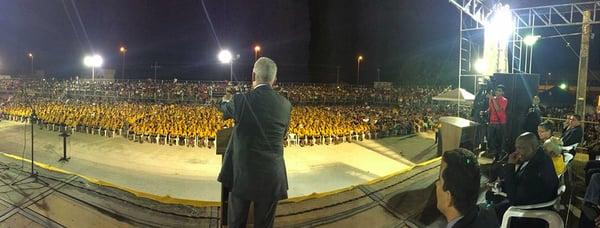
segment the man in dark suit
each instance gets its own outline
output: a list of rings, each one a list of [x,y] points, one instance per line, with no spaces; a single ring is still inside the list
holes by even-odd
[[[583,129],[579,121],[581,120],[581,116],[576,114],[567,117],[567,126],[563,131],[561,139],[562,139],[563,143],[563,145],[568,146],[569,146],[573,145],[577,143],[581,143],[583,139]]]
[[[224,163],[218,178],[230,191],[228,222],[229,227],[245,227],[250,203],[254,204],[254,227],[272,227],[276,208],[278,201],[287,198],[288,183],[283,153],[283,140],[288,128],[291,114],[291,103],[285,98],[276,93],[272,87],[276,80],[277,65],[269,58],[262,57],[256,61],[253,70],[253,91],[235,94],[227,93],[219,107],[225,119],[234,119],[235,125],[227,150]]]
[[[488,228],[499,227],[498,220],[493,210],[486,206],[480,206],[476,205],[480,188],[480,181],[481,175],[477,157],[469,150],[461,148],[444,152],[442,156],[439,177],[435,184],[436,186],[436,196],[437,208],[444,216],[448,224],[446,227],[459,228],[465,227],[476,228]]]
[[[532,98],[532,104],[529,109],[524,121],[523,126],[523,131],[521,132],[530,132],[534,133],[537,132],[538,126],[541,122],[541,112],[539,104],[540,104],[540,99],[537,95]]]
[[[496,210],[500,219],[509,206],[537,204],[550,201],[557,197],[558,183],[558,179],[551,158],[545,154],[543,150],[540,146],[536,135],[530,132],[522,133],[517,139],[515,143],[516,151],[510,154],[507,164],[504,164],[500,169],[501,184],[502,192],[506,193],[506,198],[493,200],[496,206]],[[524,225],[524,223],[537,227],[537,221],[525,221],[525,219],[515,219],[517,223]],[[488,201],[490,197],[488,193]]]

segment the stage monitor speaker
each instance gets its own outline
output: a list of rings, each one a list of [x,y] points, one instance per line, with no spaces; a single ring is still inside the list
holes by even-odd
[[[438,153],[440,156],[442,152],[459,148],[464,148],[473,151],[478,147],[478,142],[479,142],[477,133],[479,128],[483,126],[481,124],[463,118],[457,117],[441,117],[440,120],[442,126],[441,127],[439,136],[438,141]]]
[[[496,86],[500,84],[504,85],[504,95],[508,100],[508,104],[506,112],[507,114],[507,135],[505,138],[505,148],[509,150],[508,153],[514,151],[514,143],[517,136],[523,133],[523,126],[528,110],[532,103],[532,97],[538,94],[539,80],[539,74],[514,74],[498,73],[493,75],[492,80],[493,85]]]

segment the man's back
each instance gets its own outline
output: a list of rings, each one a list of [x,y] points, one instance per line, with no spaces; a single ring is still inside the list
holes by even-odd
[[[494,210],[486,205],[480,205],[463,216],[463,218],[456,223],[452,228],[486,228],[499,227],[499,222]]]
[[[254,90],[244,94],[236,94],[233,99],[234,110],[233,114],[236,124],[233,134],[233,151],[231,159],[233,166],[233,174],[232,193],[249,200],[278,200],[287,198],[287,191],[288,187],[286,170],[283,155],[283,140],[288,128],[291,112],[291,105],[289,101],[278,94],[268,85],[261,85]]]

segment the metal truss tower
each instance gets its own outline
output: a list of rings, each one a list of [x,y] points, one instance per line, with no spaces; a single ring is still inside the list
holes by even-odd
[[[533,34],[535,29],[548,28],[554,28],[558,33],[558,29],[565,27],[578,27],[580,28],[584,26],[584,15],[586,11],[589,12],[589,25],[586,20],[587,26],[595,24],[600,24],[600,1],[585,2],[551,5],[538,6],[534,7],[511,9],[511,13],[513,18],[514,32],[512,38],[509,42],[509,70],[510,73],[531,73],[531,69],[533,53],[533,47],[524,46],[523,40],[526,35]],[[459,10],[460,16],[459,43],[459,58],[458,87],[461,88],[461,82],[464,77],[474,77],[474,91],[477,91],[477,78],[481,75],[474,71],[474,63],[479,57],[483,56],[483,39],[484,27],[487,19],[491,16],[493,5],[498,0],[449,0],[449,2]],[[578,110],[582,99],[585,105],[585,88],[580,88],[584,91],[582,98],[578,92],[577,98]],[[581,76],[582,69],[580,69],[579,81],[578,88],[581,83]],[[585,75],[587,75],[587,69],[585,69]]]

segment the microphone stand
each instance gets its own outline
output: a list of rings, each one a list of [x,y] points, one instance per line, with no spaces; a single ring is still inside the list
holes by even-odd
[[[46,182],[40,179],[38,173],[34,168],[34,122],[37,118],[37,115],[35,114],[35,110],[30,101],[30,99],[26,99],[28,100],[27,105],[31,108],[32,112],[30,116],[31,134],[31,168],[30,175],[20,180],[15,181],[10,185],[14,185],[19,183],[24,184],[37,182],[47,186],[49,186],[50,185]],[[30,182],[23,182],[29,179],[34,179]]]

